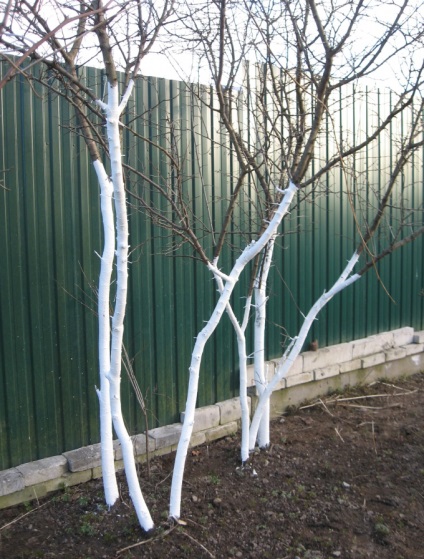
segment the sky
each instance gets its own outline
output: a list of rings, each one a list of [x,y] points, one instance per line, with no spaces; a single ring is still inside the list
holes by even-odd
[[[205,63],[201,64],[196,52],[191,55],[188,49],[184,51],[176,39],[166,42],[157,42],[152,52],[143,59],[141,67],[141,74],[174,79],[181,79],[208,84],[211,83],[211,75]],[[369,4],[375,3],[377,7],[371,14],[369,19],[355,30],[356,40],[349,45],[350,50],[349,54],[359,54],[366,44],[379,39],[384,31],[384,20],[393,19],[397,11],[396,0],[365,0]],[[369,84],[375,84],[395,88],[400,78],[400,66],[411,61],[398,57],[365,81]],[[67,12],[66,3],[62,1],[48,0],[41,0],[43,14],[52,27],[55,21],[61,21],[64,16],[74,12]],[[335,4],[342,5],[343,9],[336,13],[331,23],[334,30],[338,27],[339,37],[346,24],[345,16],[348,10],[353,11],[358,2],[350,0],[345,0],[344,4],[336,1]],[[315,0],[319,10],[324,13],[331,4],[330,0]],[[236,23],[242,31],[243,25],[243,16],[236,9],[233,13],[233,21],[237,19]],[[412,8],[421,8],[424,14],[424,0],[412,0],[411,4]],[[91,54],[85,53],[85,60],[92,65],[100,64]],[[424,57],[422,46],[421,50],[415,49],[415,59],[418,64]],[[122,3],[117,0],[109,0],[113,10],[118,10]],[[125,13],[114,23],[121,24],[125,28]],[[53,3],[62,5],[63,9],[58,13],[56,9],[52,7]],[[205,0],[191,0],[194,6],[202,4]],[[272,0],[263,0],[264,5],[272,4]],[[212,0],[207,0],[206,5],[213,6]],[[401,43],[393,42],[392,49]],[[211,28],[217,22],[212,20]],[[176,17],[176,25],[181,25]],[[280,2],[276,2],[274,6],[279,6]],[[298,2],[292,2],[293,7]],[[159,6],[160,0],[155,4]],[[87,38],[88,45],[91,40]],[[299,3],[304,6],[304,1]],[[399,41],[403,40],[400,35]]]
[[[167,48],[160,54],[161,47],[159,45],[156,53],[148,55],[142,62],[141,71],[144,75],[148,75],[173,79],[187,79],[207,84],[211,82],[210,72],[205,64],[201,65],[196,57],[188,52],[178,52],[176,48]],[[371,12],[367,21],[355,30],[355,42],[351,43],[349,53],[360,53],[366,45],[379,40],[383,35],[386,22],[394,20],[398,11],[398,2],[391,0],[382,1],[377,0],[376,8]],[[421,65],[424,58],[423,41],[420,48],[415,48],[414,52],[409,51],[399,56],[395,57],[371,76],[360,80],[368,86],[396,88],[402,78],[401,73],[401,68],[407,67],[412,59],[416,65]],[[392,39],[389,49],[397,49],[404,39],[400,33],[397,39]],[[421,7],[424,21],[424,0],[413,0],[411,4],[413,10]],[[329,5],[329,0],[318,1],[317,0],[318,9],[321,3],[323,11],[325,5]],[[344,4],[350,4],[354,7],[357,2],[348,1]],[[345,13],[341,12],[340,21]],[[341,20],[340,25],[344,24]]]

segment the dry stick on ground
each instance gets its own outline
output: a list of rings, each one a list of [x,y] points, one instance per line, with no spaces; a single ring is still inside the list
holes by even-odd
[[[131,549],[144,545],[153,541],[158,540],[170,534],[176,527],[181,527],[187,524],[185,522],[180,520],[177,524],[169,529],[165,532],[155,537],[150,538],[147,540],[141,541],[121,549],[116,552],[117,556]],[[178,533],[187,537],[192,541],[202,548],[211,558],[211,559],[215,559],[215,557],[205,546],[192,536],[183,530]]]
[[[329,401],[326,403],[335,403],[348,401],[364,399],[377,398],[384,398],[409,395],[417,392],[419,390],[417,389],[406,393],[384,394],[376,394],[344,398],[339,398],[333,401]]]
[[[323,406],[324,410],[331,416],[334,417],[334,416],[328,409],[326,405],[322,400],[323,399],[319,399],[319,403]]]
[[[117,556],[129,550],[149,543],[155,540],[158,540],[163,538],[170,534],[173,530],[178,527],[178,524],[177,524],[166,531],[156,536],[131,545],[121,549],[116,552]]]
[[[374,421],[371,422],[372,433],[373,443],[375,454],[377,455],[376,439],[375,436]]]
[[[180,533],[185,536],[198,545],[213,559],[215,559],[215,557],[206,547],[193,537],[191,535],[184,531],[181,531]]]
[[[6,524],[1,527],[0,526],[0,531],[1,531],[7,528],[16,523],[25,517],[37,511],[51,502],[54,499],[50,500],[23,514]]]
[[[389,383],[388,383],[381,381],[377,381],[377,383],[390,387],[392,387],[398,390],[403,390],[403,391],[408,393],[412,391],[411,390],[406,388],[399,387],[396,385]]]
[[[320,399],[314,403],[303,406],[299,408],[301,410],[310,408],[315,407],[319,405],[323,405],[324,407],[330,404],[338,404],[341,402],[343,402],[364,399],[377,398],[384,398],[401,396],[405,396],[416,393],[418,389],[415,390],[401,393],[389,394],[375,394],[344,398],[339,398],[337,397],[333,399],[326,400],[325,403]]]
[[[357,408],[365,410],[377,411],[392,408],[400,408],[404,407],[403,404],[399,403],[394,403],[383,406],[369,406],[357,404],[349,404],[341,403],[340,406],[342,407]]]
[[[354,408],[365,410],[367,410],[376,411],[381,410],[386,408],[386,406],[382,407],[372,406],[368,406],[356,404],[339,404],[343,407]]]
[[[335,428],[335,431],[336,433],[343,443],[345,443],[344,439],[343,438],[337,428]]]

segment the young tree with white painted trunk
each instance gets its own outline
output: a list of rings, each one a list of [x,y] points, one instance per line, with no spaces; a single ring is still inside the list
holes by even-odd
[[[153,528],[154,524],[141,492],[136,469],[132,442],[125,425],[122,413],[120,388],[124,325],[128,280],[128,222],[120,120],[132,93],[142,59],[152,47],[160,30],[173,10],[173,1],[164,1],[159,12],[150,1],[106,2],[95,0],[91,2],[78,1],[67,3],[56,1],[43,5],[20,2],[8,7],[9,24],[5,17],[3,23],[8,32],[2,34],[2,45],[14,54],[21,53],[18,64],[26,60],[43,63],[58,80],[57,84],[47,83],[47,87],[66,97],[73,106],[99,182],[104,241],[101,259],[98,293],[99,357],[100,387],[97,391],[100,407],[102,469],[106,502],[111,507],[119,497],[115,473],[112,423],[121,445],[129,490],[141,527],[147,531]],[[99,57],[107,77],[106,100],[97,98],[78,73],[77,65],[94,55]],[[11,71],[5,76],[10,80],[17,71],[25,73],[26,69],[11,65]],[[125,83],[119,83],[117,69],[119,64],[124,68]],[[106,124],[106,136],[95,124],[96,117]],[[111,293],[113,267],[116,267],[116,291]],[[109,159],[110,173],[106,169],[104,159]],[[126,52],[122,52],[122,42],[126,43]],[[26,35],[33,42],[28,46]]]
[[[262,251],[275,234],[283,218],[289,210],[291,202],[297,191],[297,187],[291,182],[286,190],[280,191],[282,198],[270,223],[259,239],[248,245],[237,259],[229,275],[222,274],[212,263],[209,267],[213,274],[224,280],[224,287],[209,321],[197,336],[189,371],[190,373],[187,401],[181,437],[178,445],[173,473],[170,502],[170,516],[175,519],[180,518],[181,496],[184,467],[194,424],[194,416],[197,396],[199,375],[202,356],[206,343],[218,325],[226,308],[229,304],[231,295],[238,280],[246,265]]]
[[[423,231],[421,218],[413,222],[413,233],[409,235],[410,222],[406,219],[396,223],[396,235],[380,253],[370,248],[390,204],[395,203],[394,186],[399,183],[399,171],[422,146],[421,129],[423,69],[422,57],[411,57],[404,71],[403,80],[397,80],[396,86],[401,88],[396,101],[367,134],[341,141],[329,108],[339,95],[345,94],[347,84],[357,84],[414,48],[422,48],[422,32],[418,25],[417,5],[405,1],[388,13],[374,40],[363,41],[362,29],[376,19],[375,6],[361,2],[347,6],[343,3],[317,4],[312,0],[293,2],[244,2],[242,9],[239,3],[222,0],[216,3],[193,6],[187,1],[179,38],[194,42],[193,57],[204,61],[214,85],[222,124],[229,136],[238,159],[241,181],[248,177],[255,183],[263,201],[263,222],[258,231],[254,252],[247,248],[237,260],[231,272],[224,273],[209,266],[220,285],[220,298],[210,319],[197,337],[190,369],[190,385],[181,440],[177,452],[171,496],[170,516],[179,517],[184,462],[193,425],[199,371],[204,345],[227,307],[238,341],[241,376],[241,403],[244,410],[246,362],[248,354],[244,335],[249,307],[240,325],[231,308],[229,293],[240,276],[239,263],[247,254],[257,261],[246,304],[254,309],[255,346],[253,350],[255,378],[259,401],[248,435],[242,433],[242,462],[247,461],[250,449],[269,446],[269,398],[277,383],[282,380],[302,348],[312,325],[321,309],[338,293],[359,279],[378,259],[418,237]],[[289,344],[272,379],[268,379],[265,369],[266,286],[277,229],[270,235],[268,223],[274,223],[281,187],[289,183],[299,189],[295,201],[298,205],[322,190],[321,178],[337,168],[347,177],[354,175],[355,159],[388,129],[400,115],[408,115],[409,131],[401,140],[402,144],[390,169],[384,171],[388,187],[375,198],[375,216],[362,221],[360,199],[347,190],[346,196],[352,198],[352,210],[355,214],[359,244],[348,264],[332,287],[319,298],[306,315],[302,328]],[[324,134],[331,137],[333,146],[322,161],[314,157]],[[367,253],[367,263],[355,274],[356,262]],[[247,57],[256,62],[241,72],[242,60]],[[247,126],[236,117],[240,112],[248,115]],[[248,423],[243,414],[242,427],[244,432]]]

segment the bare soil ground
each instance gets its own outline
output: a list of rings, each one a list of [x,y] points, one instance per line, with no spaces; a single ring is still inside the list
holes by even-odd
[[[370,386],[352,389],[345,393],[329,395],[311,406],[296,410],[272,423],[272,447],[253,456],[250,470],[239,469],[238,436],[193,449],[188,459],[182,505],[183,525],[172,526],[166,521],[173,455],[152,460],[150,480],[146,480],[146,467],[142,466],[140,472],[144,492],[157,526],[154,534],[144,535],[139,527],[127,493],[124,477],[120,477],[122,501],[109,512],[103,504],[101,480],[65,490],[42,501],[0,511],[0,557],[5,559],[42,558],[90,559],[99,558],[220,558],[327,559],[340,558],[423,559],[424,553],[424,374],[393,383],[381,381]]]

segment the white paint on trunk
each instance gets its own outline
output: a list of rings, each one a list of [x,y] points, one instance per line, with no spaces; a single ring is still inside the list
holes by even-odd
[[[100,409],[100,431],[102,472],[106,504],[111,507],[119,497],[119,493],[115,473],[112,422],[110,404],[110,389],[108,377],[110,369],[110,287],[114,257],[115,241],[114,220],[112,203],[113,187],[102,163],[97,159],[93,164],[97,175],[100,187],[101,212],[104,232],[104,245],[101,260],[98,292],[99,358],[100,390],[97,390]]]
[[[116,286],[115,305],[112,322],[109,380],[110,386],[110,399],[113,424],[122,448],[126,476],[132,501],[141,526],[147,532],[155,526],[141,492],[136,470],[132,442],[125,426],[122,414],[120,390],[123,332],[127,297],[128,275],[128,224],[127,209],[122,164],[122,155],[119,128],[119,121],[120,115],[128,100],[133,86],[130,81],[130,90],[125,93],[119,105],[119,90],[117,85],[108,84],[108,100],[106,106],[103,102],[101,105],[106,114],[106,124],[112,175],[113,193],[115,208],[117,241],[116,246]]]
[[[290,351],[280,361],[273,377],[260,396],[258,402],[250,427],[250,451],[254,450],[256,440],[263,412],[270,397],[278,382],[287,375],[287,374],[301,350],[314,320],[323,307],[338,293],[362,277],[357,274],[350,275],[359,258],[358,254],[354,253],[343,272],[330,290],[324,293],[314,304],[305,318],[299,334],[296,338]]]
[[[189,372],[189,382],[185,413],[180,440],[177,448],[171,488],[170,507],[170,517],[176,519],[180,518],[182,485],[184,469],[191,436],[193,429],[200,367],[205,345],[220,321],[229,301],[234,288],[244,268],[255,256],[261,252],[275,234],[280,223],[289,208],[297,188],[292,182],[283,193],[282,199],[276,211],[267,228],[257,241],[253,241],[248,245],[237,259],[231,272],[226,278],[226,283],[213,312],[208,322],[198,335],[193,351]],[[210,264],[209,267],[213,273],[218,269]],[[223,276],[219,271],[218,275]]]
[[[249,457],[249,436],[250,418],[247,394],[247,357],[245,331],[248,323],[249,313],[251,305],[251,297],[248,297],[246,303],[242,324],[240,325],[229,302],[225,308],[236,333],[238,347],[239,365],[239,383],[241,414],[241,459],[242,463],[246,462]],[[224,287],[221,275],[215,274],[215,279],[217,283],[219,291],[222,294]],[[212,265],[216,268],[217,262]]]
[[[265,364],[265,337],[267,297],[266,292],[267,282],[272,260],[275,241],[275,237],[273,237],[265,248],[261,264],[257,274],[254,287],[255,309],[254,336],[254,378],[259,397],[263,392],[267,385],[268,380],[267,367]],[[269,398],[264,407],[261,420],[258,431],[257,443],[260,448],[265,448],[269,446],[270,442],[270,403]]]
[[[141,527],[146,531],[148,531],[154,528],[154,524],[148,508],[141,491],[136,468],[132,441],[125,426],[122,414],[120,391],[120,378],[114,378],[111,382],[111,408],[114,428],[121,445],[125,472],[130,496],[133,504]]]

